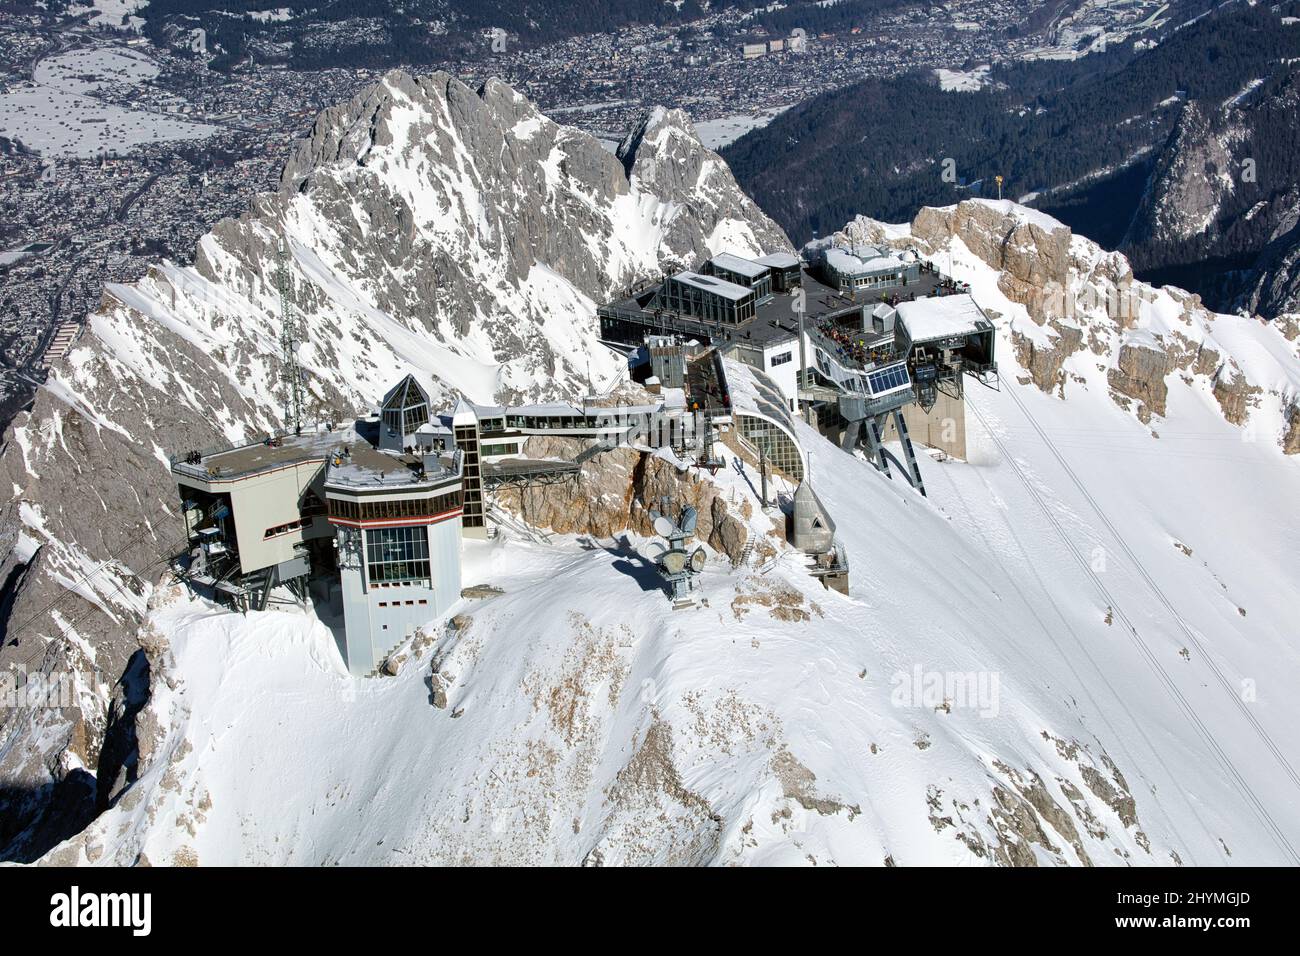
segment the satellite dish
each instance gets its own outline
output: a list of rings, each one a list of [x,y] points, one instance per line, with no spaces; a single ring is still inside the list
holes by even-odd
[[[661,559],[662,564],[666,571],[671,574],[677,574],[682,572],[685,568],[687,560],[687,552],[680,550],[671,550],[664,554]]]
[[[702,547],[698,547],[690,556],[690,566],[692,570],[698,573],[703,571],[707,557]]]
[[[687,506],[683,511],[682,516],[681,529],[685,534],[690,535],[695,531],[697,523],[697,510],[692,506]]]
[[[663,537],[670,537],[676,532],[676,528],[672,521],[663,515],[659,515],[654,518],[653,526],[656,533]]]

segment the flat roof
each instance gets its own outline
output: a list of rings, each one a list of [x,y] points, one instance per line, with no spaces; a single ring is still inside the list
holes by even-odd
[[[720,278],[702,275],[689,271],[683,271],[671,277],[676,281],[720,296],[734,301],[738,301],[754,294],[752,289]]]
[[[332,431],[317,430],[318,426],[314,426],[310,433],[277,437],[272,441],[267,439],[227,449],[203,453],[198,464],[187,463],[181,455],[172,470],[206,481],[220,481],[267,471],[293,464],[324,458],[340,445],[356,439],[354,428],[345,427]]]
[[[910,339],[914,342],[965,335],[982,330],[988,321],[969,293],[943,296],[936,296],[899,303],[897,321],[902,323]]]
[[[764,266],[779,268],[788,268],[800,265],[802,260],[797,256],[793,254],[784,252],[776,252],[757,257],[754,261]]]
[[[439,458],[439,464],[445,469],[439,473],[428,474],[423,482],[417,479],[417,471],[423,464],[423,457],[381,451],[362,437],[349,445],[351,455],[338,465],[329,464],[326,476],[326,487],[341,490],[362,487],[374,491],[412,487],[426,488],[460,476],[448,462],[452,459]]]
[[[753,278],[757,278],[767,273],[768,267],[757,262],[728,252],[723,252],[713,257],[710,261],[713,265],[731,272]]]
[[[905,264],[900,257],[879,254],[863,257],[847,250],[832,247],[825,250],[825,259],[828,265],[839,273],[853,275],[871,274],[884,271],[894,271],[904,268]]]

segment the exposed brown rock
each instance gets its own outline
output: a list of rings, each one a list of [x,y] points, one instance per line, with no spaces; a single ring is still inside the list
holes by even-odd
[[[579,478],[573,482],[523,489],[504,488],[497,495],[498,504],[535,526],[561,533],[586,534],[606,538],[629,528],[646,535],[653,533],[648,512],[666,496],[675,508],[688,504],[695,506],[698,514],[696,538],[738,562],[750,532],[746,523],[731,512],[727,500],[719,492],[718,486],[692,469],[680,470],[668,461],[647,452],[621,446],[585,462]],[[574,459],[587,443],[567,438],[533,437],[523,447],[529,457]]]
[[[1164,416],[1166,408],[1167,388],[1165,377],[1172,370],[1169,357],[1165,352],[1139,345],[1126,344],[1120,348],[1118,367],[1108,370],[1108,384],[1117,392],[1140,403],[1136,414],[1144,423],[1149,422],[1153,414]]]

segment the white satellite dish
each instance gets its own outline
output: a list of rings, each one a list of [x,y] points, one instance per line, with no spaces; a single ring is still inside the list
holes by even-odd
[[[680,550],[671,550],[664,554],[661,559],[663,567],[671,574],[680,574],[685,568],[687,560],[687,552]]]
[[[688,506],[683,510],[681,530],[686,534],[689,535],[695,531],[697,524],[697,510],[692,506]]]
[[[703,571],[707,557],[702,547],[698,547],[690,556],[690,565],[692,570],[698,573]]]
[[[663,515],[659,515],[654,518],[653,527],[656,533],[663,537],[670,537],[675,533],[676,528],[672,521]]]

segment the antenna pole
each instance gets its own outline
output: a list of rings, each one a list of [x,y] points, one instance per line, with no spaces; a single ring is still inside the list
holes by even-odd
[[[285,385],[284,406],[284,420],[297,433],[301,431],[303,406],[303,377],[298,361],[298,347],[301,341],[301,331],[292,314],[289,291],[289,275],[286,262],[287,256],[287,242],[282,238],[277,246],[277,283],[280,299],[281,321],[281,332],[280,339],[282,366],[281,375]]]
[[[799,370],[796,391],[796,407],[801,408],[801,397],[798,393],[802,389],[807,388],[806,379],[805,319],[804,309],[800,309],[798,313],[799,357]]]

